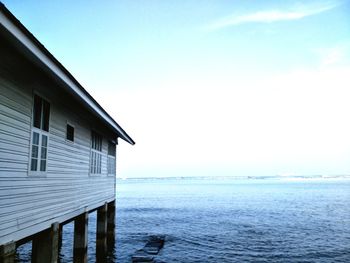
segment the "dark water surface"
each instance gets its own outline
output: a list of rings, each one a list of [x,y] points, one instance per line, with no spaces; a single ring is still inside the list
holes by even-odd
[[[151,234],[166,234],[165,246],[156,258],[160,262],[301,262],[350,262],[350,180],[346,179],[293,180],[265,179],[224,179],[220,180],[204,179],[149,179],[145,180],[126,180],[117,182],[117,245],[110,250],[107,262],[131,262],[131,255],[137,250],[142,248]],[[61,251],[61,262],[72,262],[72,246],[73,224],[64,225],[63,245]],[[95,237],[96,213],[89,215],[89,262],[95,262]],[[30,243],[18,249],[19,262],[30,262]]]

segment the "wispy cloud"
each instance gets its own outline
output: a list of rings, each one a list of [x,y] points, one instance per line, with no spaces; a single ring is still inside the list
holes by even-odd
[[[302,18],[322,13],[337,7],[339,3],[329,3],[321,5],[310,7],[312,6],[304,6],[297,8],[292,8],[288,10],[277,10],[279,9],[271,10],[259,11],[252,13],[241,15],[234,15],[220,19],[206,26],[206,30],[212,31],[224,28],[226,27],[235,26],[248,23],[269,23],[281,21],[296,20],[302,19]]]
[[[347,63],[345,64],[349,64],[350,60],[350,43],[348,40],[347,42],[341,43],[335,46],[326,48],[318,48],[313,50],[319,58],[321,68],[337,65]]]
[[[327,66],[335,64],[342,60],[342,59],[344,56],[344,51],[343,49],[339,47],[334,47],[336,48],[332,48],[327,51],[326,52],[323,57],[321,61],[321,63],[323,66]]]

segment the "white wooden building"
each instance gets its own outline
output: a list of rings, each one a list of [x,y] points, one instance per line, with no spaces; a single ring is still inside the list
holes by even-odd
[[[23,239],[51,227],[53,223],[61,223],[71,220],[82,213],[91,211],[115,200],[116,188],[116,146],[119,137],[131,144],[135,143],[128,135],[79,83],[27,29],[0,2],[0,246]]]

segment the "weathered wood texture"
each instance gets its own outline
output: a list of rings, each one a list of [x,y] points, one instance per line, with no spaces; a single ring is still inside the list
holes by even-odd
[[[15,263],[16,246],[15,242],[9,242],[11,243],[7,243],[0,246],[0,263]]]
[[[33,239],[32,246],[32,263],[56,263],[58,262],[59,228],[59,223],[53,223],[50,228],[36,234]]]
[[[104,204],[104,205],[98,208],[97,212],[96,233],[96,262],[103,262],[106,256],[107,250],[107,203]]]
[[[87,261],[88,238],[88,213],[86,212],[76,218],[75,217],[74,226],[74,242],[73,257],[74,263],[86,263]]]
[[[11,241],[15,241],[50,227],[53,222],[63,222],[85,212],[96,208],[115,199],[115,176],[107,175],[107,159],[108,141],[116,139],[114,133],[67,91],[61,82],[39,68],[5,41],[1,40],[0,45],[0,187],[0,245]],[[31,131],[32,127],[31,123],[34,93],[39,94],[51,103],[49,132],[47,173],[40,177],[28,172],[29,166]],[[92,129],[103,135],[102,150],[102,173],[98,175],[89,174],[91,135]],[[66,140],[66,126],[67,122],[75,127],[74,143]]]
[[[108,236],[111,236],[115,234],[115,225],[116,207],[116,202],[114,201],[109,203],[108,202],[107,209],[107,232]]]

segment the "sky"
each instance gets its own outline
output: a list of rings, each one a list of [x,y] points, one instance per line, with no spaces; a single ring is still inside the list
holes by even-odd
[[[336,175],[350,174],[350,1],[341,0],[277,1],[273,0],[259,1],[164,0],[134,1],[67,1],[4,0],[4,4],[75,77],[84,87],[128,133],[137,142],[133,147],[120,140],[118,148],[117,172],[119,177],[208,176]]]

